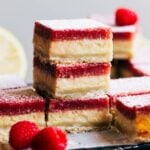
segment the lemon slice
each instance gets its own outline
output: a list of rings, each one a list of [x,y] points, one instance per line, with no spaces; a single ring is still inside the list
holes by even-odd
[[[25,52],[22,46],[18,40],[12,33],[1,27],[0,28],[0,74],[15,74],[21,76],[23,78],[25,78],[27,70],[27,64]]]

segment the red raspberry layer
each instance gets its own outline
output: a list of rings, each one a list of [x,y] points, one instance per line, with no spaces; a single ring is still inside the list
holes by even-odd
[[[94,109],[98,109],[109,108],[109,98],[105,96],[106,97],[94,98],[87,99],[81,100],[82,99],[70,100],[63,100],[55,99],[51,99],[49,106],[49,111],[52,112],[60,111],[71,110],[81,110]]]
[[[135,106],[134,108],[130,108],[126,106],[121,102],[117,99],[116,104],[116,106],[117,110],[128,118],[132,120],[133,119],[137,116],[136,115]]]
[[[74,77],[89,76],[106,75],[109,73],[110,73],[111,65],[110,63],[88,63],[72,64],[68,64],[64,65],[60,64],[51,64],[48,62],[41,62],[39,58],[35,57],[34,60],[34,67],[37,67],[46,72],[54,77],[61,78],[69,78]]]
[[[45,102],[43,98],[39,96],[34,92],[32,88],[27,87],[25,88],[12,89],[6,90],[0,90],[0,115],[14,115],[25,114],[37,112],[43,112],[45,106]]]
[[[35,24],[34,33],[35,33],[40,36],[46,39],[48,39],[54,41],[72,40],[91,39],[102,39],[106,40],[111,38],[112,36],[111,30],[109,28],[103,27],[99,28],[101,27],[93,28],[94,29],[89,29],[91,28],[82,30],[76,29],[71,29],[59,30],[55,30],[49,27],[45,26],[39,22],[36,22]]]
[[[118,97],[116,100],[116,107],[119,111],[120,112],[126,116],[126,117],[130,119],[134,119],[135,118],[137,113],[140,114],[138,113],[143,113],[145,114],[150,113],[150,94],[143,94],[139,95],[129,96],[122,97]]]
[[[130,40],[134,38],[135,34],[136,33],[130,32],[121,32],[123,33],[118,32],[114,32],[113,35],[113,40]]]

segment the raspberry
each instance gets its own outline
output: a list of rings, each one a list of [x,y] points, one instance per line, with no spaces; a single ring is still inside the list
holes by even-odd
[[[135,11],[131,10],[132,9],[122,8],[118,8],[116,11],[115,16],[115,20],[116,24],[120,26],[129,25],[135,24],[138,20],[138,16]]]
[[[27,148],[29,147],[34,136],[38,133],[39,129],[36,124],[28,121],[21,121],[13,125],[10,131],[9,136],[9,142],[12,147],[16,150],[18,150],[22,149]]]
[[[44,129],[39,132],[34,138],[32,142],[32,145],[31,146],[33,150],[65,150],[67,145],[67,137],[65,132],[58,128],[54,127],[48,127]]]

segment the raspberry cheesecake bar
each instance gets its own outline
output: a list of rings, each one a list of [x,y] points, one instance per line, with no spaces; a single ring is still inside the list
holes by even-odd
[[[35,56],[42,57],[42,59],[46,58],[52,62],[70,63],[83,62],[107,62],[112,60],[112,34],[111,29],[107,26],[96,21],[88,19],[75,19],[71,20],[40,20],[35,22],[34,35],[33,39],[34,51]]]
[[[121,8],[117,9],[114,16],[103,16],[96,14],[90,16],[90,18],[98,21],[103,22],[111,27],[113,34],[113,58],[118,60],[123,59],[128,59],[133,58],[135,49],[137,48],[138,23],[138,19],[137,14],[133,11],[129,9],[124,8]],[[134,15],[134,19],[133,17]]]
[[[32,87],[23,87],[21,88],[4,90],[0,90],[0,128],[3,129],[8,128],[14,124],[15,122],[23,120],[35,121],[41,127],[45,125],[44,116],[44,114],[45,102],[43,98],[36,94]]]
[[[33,39],[34,49],[34,68],[33,72],[34,82],[34,86],[37,91],[43,91],[46,95],[51,96],[54,98],[63,98],[61,99],[69,98],[67,99],[86,98],[90,95],[94,95],[100,92],[105,93],[108,89],[110,77],[110,62],[112,59],[112,33],[110,28],[96,21],[88,19],[75,19],[73,20],[42,20],[35,23],[34,35]]]
[[[81,99],[68,100],[52,99],[51,100],[49,103],[48,123],[49,124],[47,125],[60,127],[70,132],[78,132],[91,130],[96,129],[100,129],[100,130],[105,128],[105,129],[109,127],[110,125],[112,116],[111,115],[109,111],[109,99],[106,95],[102,95],[96,98],[88,98],[83,100]]]
[[[60,98],[76,98],[89,97],[89,95],[94,95],[100,92],[102,93],[106,91],[107,91],[109,85],[110,77],[110,70],[111,66],[110,63],[87,63],[65,64],[54,64],[41,62],[39,58],[35,56],[34,61],[34,74],[33,72],[34,78],[34,87],[39,91],[44,91],[49,96]]]
[[[149,141],[150,141],[150,94],[142,94],[142,95],[120,97],[118,97],[116,101],[116,110],[115,114],[116,114],[115,118],[115,122],[118,128],[123,132],[127,134],[135,140],[144,141],[144,142]]]

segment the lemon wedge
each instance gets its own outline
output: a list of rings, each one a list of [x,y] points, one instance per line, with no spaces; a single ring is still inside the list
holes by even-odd
[[[27,61],[24,49],[23,48],[19,41],[12,33],[1,27],[0,28],[0,74],[15,74],[21,76],[23,78],[25,78],[27,70]]]

